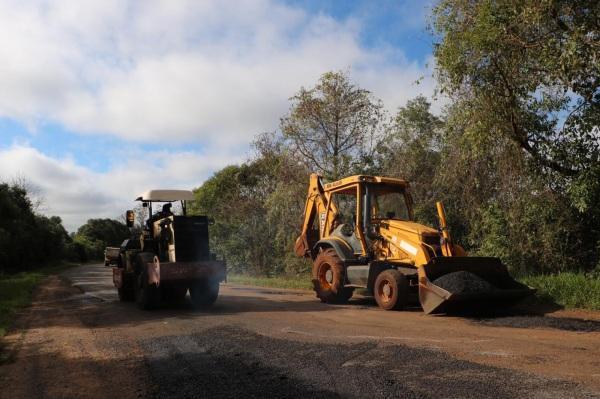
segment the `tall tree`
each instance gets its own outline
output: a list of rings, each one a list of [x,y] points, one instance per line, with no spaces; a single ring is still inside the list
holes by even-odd
[[[122,241],[130,236],[129,228],[123,223],[117,220],[105,218],[106,219],[89,219],[84,225],[80,226],[77,232],[76,237],[80,239],[85,239],[91,242],[97,243],[96,247],[101,249],[96,251],[95,257],[99,257],[105,246],[119,246],[122,242]]]
[[[100,240],[110,246],[118,245],[126,238],[130,235],[129,230],[125,224],[113,219],[104,218],[106,219],[89,219],[84,225],[80,226],[77,232],[77,235],[81,235],[93,240]]]
[[[412,194],[415,200],[415,216],[424,222],[435,223],[433,200],[435,191],[434,179],[439,165],[441,143],[444,124],[443,120],[430,111],[430,104],[424,96],[418,96],[399,109],[393,120],[388,139],[381,149],[380,154],[382,158],[380,162],[384,174],[404,178],[410,182]]]
[[[356,163],[371,158],[383,131],[383,106],[381,101],[375,99],[369,91],[356,87],[344,72],[328,72],[322,75],[315,87],[309,89],[303,88],[291,98],[292,104],[289,114],[281,119],[281,129],[284,135],[292,144],[293,148],[299,152],[309,168],[322,174],[329,179],[335,180],[355,169]]]
[[[309,173],[299,161],[290,155],[289,149],[278,135],[264,134],[258,137],[254,144],[255,154],[251,159],[239,166],[229,166],[217,172],[200,187],[195,190],[196,199],[190,208],[191,213],[209,215],[215,219],[215,224],[211,226],[211,248],[221,257],[225,258],[231,268],[237,272],[265,275],[280,273],[285,270],[291,272],[302,272],[305,265],[302,261],[292,256],[292,250],[300,220]]]
[[[454,176],[463,176],[459,203],[482,221],[488,214],[494,221],[503,214],[503,225],[510,226],[514,233],[527,232],[528,236],[511,235],[498,241],[524,243],[529,236],[554,238],[529,244],[515,252],[522,261],[528,250],[546,255],[548,262],[540,262],[541,256],[532,256],[540,267],[563,255],[572,257],[555,262],[589,268],[600,265],[600,209],[597,205],[600,195],[600,2],[593,0],[441,0],[434,12],[433,25],[439,39],[435,50],[440,88],[453,99],[449,128],[452,134],[444,156],[446,165],[454,165],[454,174],[445,173],[446,183]],[[470,223],[478,218],[464,218],[472,227],[470,236],[475,237],[483,223]],[[550,243],[546,249],[540,250],[540,242]],[[519,224],[529,219],[528,226]]]
[[[440,37],[435,52],[442,89],[451,94],[470,112],[473,131],[478,128],[480,134],[500,134],[510,138],[539,164],[564,176],[575,176],[600,162],[600,27],[600,3],[595,0],[485,0],[481,1],[459,0],[442,0],[434,11],[434,27]]]

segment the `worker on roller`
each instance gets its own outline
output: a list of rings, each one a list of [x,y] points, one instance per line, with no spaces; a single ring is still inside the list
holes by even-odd
[[[149,228],[150,227],[151,227],[153,223],[154,222],[161,219],[171,216],[173,216],[173,214],[171,210],[172,205],[171,203],[167,203],[165,204],[164,204],[161,211],[156,213],[150,218],[149,219],[147,223]]]
[[[163,205],[162,210],[160,213],[160,217],[158,218],[164,218],[166,217],[173,216],[173,214],[171,210],[172,205],[171,203],[167,203]]]

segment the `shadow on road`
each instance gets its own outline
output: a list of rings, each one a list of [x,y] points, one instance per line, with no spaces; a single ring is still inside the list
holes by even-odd
[[[205,309],[193,309],[188,296],[184,302],[178,303],[163,303],[159,309],[152,311],[144,311],[139,309],[134,302],[120,302],[115,299],[106,299],[86,293],[82,293],[80,289],[72,287],[66,279],[54,278],[43,285],[43,291],[35,294],[32,306],[28,311],[32,314],[27,319],[27,328],[59,326],[66,327],[81,323],[88,327],[99,328],[155,322],[162,319],[175,318],[181,320],[199,320],[206,317],[238,314],[242,313],[287,312],[319,312],[335,310],[337,306],[323,304],[316,300],[289,300],[279,297],[272,299],[260,295],[261,291],[257,291],[257,296],[246,293],[242,296],[221,294],[214,305]],[[117,298],[114,294],[108,298]]]
[[[565,308],[555,303],[548,301],[541,302],[534,299],[530,299],[512,307],[467,311],[444,316],[463,318],[471,322],[479,325],[495,327],[526,328],[547,328],[567,331],[588,332],[600,332],[600,321],[579,319],[575,318],[550,316],[547,315]]]
[[[500,368],[457,359],[441,351],[402,345],[381,344],[374,342],[336,344],[292,341],[260,335],[247,330],[229,327],[217,327],[187,337],[167,336],[141,343],[150,352],[157,354],[157,359],[148,361],[151,373],[158,380],[170,383],[161,386],[174,386],[188,381],[200,386],[212,381],[206,396],[225,397],[224,392],[233,397],[306,397],[298,394],[320,392],[315,397],[423,398],[461,397],[468,398],[506,398],[539,395],[555,396],[572,395],[580,390],[576,384],[556,380],[552,381]],[[198,390],[190,390],[188,395],[180,395],[174,390],[164,392],[164,397],[193,397]],[[290,381],[295,379],[299,387],[280,386],[277,380]],[[176,374],[165,371],[179,368],[181,373]],[[307,382],[314,388],[307,388]]]
[[[118,353],[111,360],[108,356],[76,358],[57,352],[48,353],[45,343],[23,346],[20,352],[26,355],[14,363],[5,364],[0,380],[8,379],[9,384],[4,384],[0,397],[13,398],[141,398],[260,398],[264,397],[313,398],[340,398],[341,396],[322,387],[311,386],[305,381],[299,380],[284,370],[255,361],[249,362],[246,356],[242,357],[230,354],[187,352],[176,351],[166,355],[158,348],[150,353],[151,343],[158,344],[163,348],[173,348],[173,343],[153,340],[142,342],[142,347],[149,350],[147,356],[127,357]],[[99,348],[85,348],[92,349],[96,355]],[[179,337],[169,337],[175,342]]]
[[[586,332],[600,332],[600,321],[590,320],[585,320],[573,318],[548,316],[544,316],[527,314],[509,314],[497,315],[491,317],[487,316],[471,317],[470,320],[475,323],[485,326],[520,328],[547,328],[567,331]]]
[[[560,397],[584,397],[587,393],[584,388],[574,383],[555,379],[546,379],[497,367],[483,365],[454,358],[441,351],[400,345],[381,344],[374,342],[339,344],[292,341],[260,335],[244,329],[229,327],[214,327],[195,334],[152,337],[135,337],[131,345],[138,348],[138,355],[127,354],[128,347],[116,352],[100,337],[95,338],[97,347],[81,349],[95,355],[88,357],[74,357],[33,345],[23,348],[29,368],[22,369],[19,363],[12,365],[15,378],[2,392],[10,397],[70,397],[93,398],[109,397],[190,398],[198,397],[221,398],[338,398],[344,397],[395,398],[428,398],[451,397],[469,398]]]

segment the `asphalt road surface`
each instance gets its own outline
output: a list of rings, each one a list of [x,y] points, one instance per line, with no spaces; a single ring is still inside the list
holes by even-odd
[[[209,311],[194,312],[188,304],[172,305],[153,312],[140,311],[131,303],[120,303],[112,286],[110,269],[99,265],[85,265],[49,278],[36,290],[33,306],[22,312],[12,333],[6,337],[4,351],[12,358],[0,367],[0,398],[131,398],[135,397],[180,398],[247,398],[252,397],[355,398],[600,398],[600,317],[598,313],[557,311],[544,316],[514,312],[483,318],[428,316],[416,309],[402,312],[386,312],[377,308],[370,299],[357,297],[347,305],[323,305],[309,292],[249,287],[223,283],[219,300]]]

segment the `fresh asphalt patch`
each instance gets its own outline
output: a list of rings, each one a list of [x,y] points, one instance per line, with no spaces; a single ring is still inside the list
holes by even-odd
[[[484,318],[474,320],[476,323],[487,326],[521,328],[546,328],[580,332],[600,332],[600,322],[593,320],[586,320],[570,318],[550,317],[530,315],[518,315],[514,316],[503,316]]]
[[[454,358],[442,351],[376,342],[349,344],[332,344],[286,340],[259,335],[249,331],[228,326],[208,329],[202,332],[184,336],[169,336],[138,341],[146,354],[146,366],[153,385],[151,392],[155,398],[183,398],[196,397],[229,398],[233,397],[256,398],[260,397],[295,398],[299,397],[340,398],[366,397],[371,398],[512,398],[516,397],[571,398],[591,398],[600,396],[573,382],[545,378],[501,368],[483,365]]]

